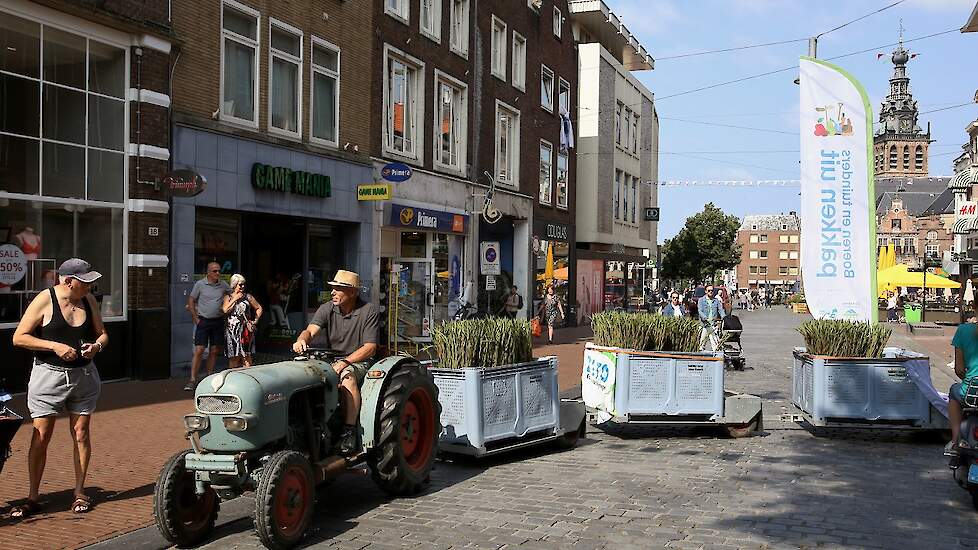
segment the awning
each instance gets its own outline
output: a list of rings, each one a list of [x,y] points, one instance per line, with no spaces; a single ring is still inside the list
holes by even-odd
[[[948,186],[949,189],[960,191],[966,191],[974,184],[978,184],[978,169],[970,167],[965,167],[962,171],[955,174],[952,178]]]
[[[960,218],[955,221],[952,227],[953,234],[960,235],[965,235],[969,234],[973,231],[978,231],[978,217],[971,217],[969,218]]]

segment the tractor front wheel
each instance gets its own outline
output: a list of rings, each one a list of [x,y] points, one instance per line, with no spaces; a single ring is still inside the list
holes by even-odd
[[[256,532],[264,545],[268,548],[276,550],[290,548],[299,542],[310,522],[314,506],[314,475],[308,459],[300,453],[293,451],[281,451],[272,455],[265,464],[255,496],[255,507],[254,524]]]
[[[427,484],[436,454],[441,429],[440,418],[441,407],[438,401],[438,389],[426,368],[419,365],[410,365],[398,368],[391,375],[384,390],[381,408],[377,422],[377,445],[368,458],[374,481],[383,490],[392,495],[399,496],[416,494]]]
[[[219,500],[214,490],[208,487],[202,495],[196,494],[194,474],[185,468],[185,457],[191,450],[184,450],[171,457],[164,466],[159,476],[154,495],[154,517],[158,528],[164,538],[171,543],[182,548],[196,545],[205,539],[214,527],[219,507]]]

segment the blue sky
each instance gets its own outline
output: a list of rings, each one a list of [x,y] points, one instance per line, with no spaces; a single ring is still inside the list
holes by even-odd
[[[654,92],[660,121],[659,180],[746,180],[799,178],[798,92],[796,69],[704,91],[668,98],[671,94],[798,64],[798,57],[807,53],[807,42],[676,59],[663,58],[695,52],[796,39],[815,35],[892,3],[895,0],[821,0],[817,2],[776,0],[604,0],[656,59],[656,70],[633,73]],[[896,6],[819,38],[818,56],[823,59],[867,49],[871,51],[832,61],[855,75],[868,91],[876,118],[881,100],[885,97],[893,67],[887,56],[877,62],[876,52],[889,54],[894,47],[878,48],[897,41],[901,17],[906,40],[962,27],[975,4],[975,0],[907,0]],[[974,67],[978,54],[978,35],[955,32],[906,44],[907,49],[920,55],[909,64],[912,91],[921,112],[972,101],[978,85]],[[663,212],[658,234],[660,242],[676,234],[687,218],[711,201],[733,215],[786,212],[799,209],[799,188],[704,187],[659,187],[659,202]],[[966,141],[965,126],[978,116],[978,104],[920,115],[921,127],[931,122],[933,142],[930,152],[930,175],[951,175],[951,162]],[[763,132],[721,127],[713,123],[767,129]],[[708,123],[704,124],[675,121],[669,117]]]

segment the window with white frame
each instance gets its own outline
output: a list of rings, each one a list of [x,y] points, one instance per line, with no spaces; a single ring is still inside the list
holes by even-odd
[[[493,14],[492,19],[491,48],[491,74],[505,81],[506,79],[506,63],[507,25]]]
[[[789,272],[788,267],[789,266],[779,266],[779,275],[782,276],[787,276]]]
[[[749,253],[749,259],[757,259],[759,258],[759,254],[757,250],[750,250]]]
[[[385,152],[419,160],[421,159],[420,139],[422,135],[421,118],[423,114],[423,64],[387,46],[385,59],[386,66],[384,75],[385,83]]]
[[[753,275],[756,275],[758,272],[758,266],[752,265],[753,266],[749,266],[749,273]]]
[[[562,37],[562,24],[563,20],[561,12],[557,7],[553,7],[552,27],[554,36],[558,38]]]
[[[789,267],[789,275],[796,276],[797,276],[799,271],[798,268],[799,267]]]
[[[258,58],[259,36],[258,32],[260,19],[259,12],[242,4],[225,0],[222,5],[221,98],[220,113],[222,120],[240,123],[257,128],[258,122]]]
[[[630,220],[633,224],[636,223],[636,217],[638,198],[638,181],[639,181],[637,177],[632,177],[632,185],[631,189],[632,197],[631,220]]]
[[[512,83],[514,87],[525,92],[526,82],[526,38],[514,30],[513,34],[512,57]]]
[[[789,241],[788,235],[780,235],[779,238],[779,242],[783,244],[788,243]]]
[[[789,239],[791,244],[795,244],[799,243],[799,236],[797,235],[790,235],[790,237]]]
[[[938,255],[939,249],[939,245],[936,243],[927,243],[925,246],[925,251],[926,255],[930,257]]]
[[[785,250],[781,250],[780,252],[779,250],[779,259],[780,259],[784,260],[789,258],[789,252]]]
[[[796,260],[799,258],[799,252],[797,251],[789,251],[789,259]]]
[[[620,211],[621,191],[623,172],[616,169],[615,172],[614,197],[614,216],[615,220],[620,219]]]
[[[552,204],[553,188],[552,170],[553,146],[547,141],[541,140],[540,147],[540,163],[539,186],[539,203],[548,205]]]
[[[760,259],[767,259],[768,257],[768,251],[766,250],[761,250],[760,249],[759,254]]]
[[[514,186],[518,185],[520,142],[520,112],[497,100],[496,107],[496,132],[495,165],[497,178],[500,183]]]
[[[625,149],[628,150],[631,139],[631,109],[625,106],[620,113],[620,127],[622,128],[620,146]]]
[[[0,296],[0,327],[13,328],[34,296],[55,283],[57,266],[71,257],[84,257],[103,277],[91,288],[103,317],[110,321],[125,318],[124,280],[127,263],[126,235],[127,163],[129,37],[106,31],[106,35],[65,24],[71,32],[0,11],[0,101],[5,108],[0,115],[0,232],[0,242],[22,249],[27,269],[8,279]]]
[[[622,142],[622,133],[621,120],[622,114],[624,107],[621,102],[617,102],[616,106],[615,123],[615,143],[619,146]]]
[[[622,210],[621,221],[628,222],[629,203],[630,181],[631,176],[627,173],[623,175],[622,186],[623,184],[622,193]]]
[[[436,71],[436,127],[435,132],[436,140],[434,158],[436,164],[456,172],[461,172],[464,165],[467,112],[467,89],[465,85],[448,76]]]
[[[310,87],[311,93],[310,104],[311,114],[310,139],[314,142],[319,142],[333,146],[338,146],[338,134],[340,77],[340,52],[339,48],[323,40],[313,37],[312,42],[311,82]]]
[[[386,13],[407,24],[409,21],[409,12],[410,0],[384,0],[385,4],[385,13]]]
[[[467,57],[469,37],[468,33],[469,25],[468,20],[469,4],[468,0],[451,0],[450,27],[450,50],[464,57]]]
[[[296,137],[300,135],[301,130],[299,126],[301,102],[302,35],[299,30],[270,18],[270,60],[269,89],[270,131]]]
[[[759,242],[757,234],[751,234],[749,238],[749,242],[752,243],[757,243]]]
[[[765,277],[768,273],[768,269],[767,266],[759,266],[759,275],[765,275]]]
[[[570,94],[571,94],[570,85],[567,81],[560,77],[558,88],[558,99],[559,113],[565,113],[570,114],[571,99]]]
[[[638,145],[639,137],[638,133],[639,123],[639,116],[637,113],[633,113],[631,119],[631,149],[632,153],[638,153]]]
[[[557,155],[556,172],[556,203],[559,208],[568,208],[568,186],[569,170],[568,172],[569,160],[568,155],[566,151],[558,151]]]
[[[442,5],[441,0],[420,0],[420,32],[424,35],[438,43],[441,41],[441,19]]]
[[[555,76],[553,71],[545,65],[541,65],[541,106],[546,110],[553,113],[554,105],[554,84]]]

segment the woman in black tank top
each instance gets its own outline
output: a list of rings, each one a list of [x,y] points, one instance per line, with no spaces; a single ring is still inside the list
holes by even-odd
[[[52,314],[50,321],[45,325],[40,326],[38,332],[41,339],[64,344],[75,349],[76,355],[75,360],[64,360],[53,351],[37,351],[35,355],[37,359],[47,364],[69,368],[83,366],[89,363],[91,359],[84,357],[81,349],[84,342],[91,344],[95,341],[94,325],[92,311],[87,297],[82,297],[81,303],[85,313],[85,319],[82,324],[76,327],[69,325],[64,316],[55,289],[50,287]]]

